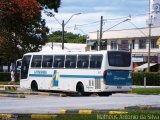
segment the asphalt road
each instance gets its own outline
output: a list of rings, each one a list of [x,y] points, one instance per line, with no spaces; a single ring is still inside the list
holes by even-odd
[[[94,109],[98,110],[107,109],[122,109],[125,107],[130,106],[141,105],[145,105],[160,106],[160,95],[146,95],[126,94],[114,94],[114,95],[107,97],[92,96],[88,97],[68,97],[48,96],[38,96],[32,95],[28,96],[25,98],[16,98],[4,97],[0,97],[0,113],[57,113],[62,109],[71,109],[69,110],[76,109]]]

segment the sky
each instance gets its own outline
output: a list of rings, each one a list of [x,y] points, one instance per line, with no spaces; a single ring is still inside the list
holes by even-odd
[[[91,32],[96,32],[94,31],[100,30],[100,19],[102,15],[103,17],[103,31],[109,30],[124,29],[136,28],[147,27],[147,23],[149,10],[149,0],[61,0],[61,6],[59,9],[58,13],[55,13],[54,10],[49,10],[55,15],[55,19],[54,17],[51,17],[47,16],[44,12],[42,15],[46,20],[46,25],[50,28],[50,32],[56,31],[58,30],[62,30],[62,20],[64,20],[65,26],[65,31],[70,32],[72,32],[78,34],[87,35]],[[129,18],[130,20],[125,22],[121,22]],[[75,15],[71,19],[70,20],[71,15]],[[76,15],[73,14],[80,13],[82,14]],[[119,23],[122,23],[118,25],[115,25]]]

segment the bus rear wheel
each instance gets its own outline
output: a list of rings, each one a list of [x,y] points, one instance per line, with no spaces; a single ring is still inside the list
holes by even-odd
[[[82,83],[78,83],[76,89],[78,97],[79,96],[84,96],[84,87]]]
[[[38,86],[36,81],[32,81],[31,86],[31,90],[34,91],[38,91]]]

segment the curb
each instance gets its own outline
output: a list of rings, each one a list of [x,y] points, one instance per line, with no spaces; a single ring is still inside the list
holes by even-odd
[[[4,86],[0,86],[0,88],[4,88]]]
[[[160,110],[160,107],[155,107],[148,105],[144,106],[133,106],[125,107],[125,110],[147,110],[145,111],[149,110],[147,111],[152,110],[154,111],[155,109],[155,111]]]
[[[3,88],[5,90],[17,90],[19,87],[19,85],[0,85],[0,88]]]
[[[17,90],[18,87],[16,86],[4,86],[4,89],[7,90]]]
[[[48,96],[60,96],[59,93],[55,93],[41,92],[18,92],[14,94],[28,95],[35,95]]]
[[[0,114],[0,119],[7,119],[5,120],[10,119],[17,119],[24,118],[24,117],[28,119],[52,119],[58,116],[55,114]]]
[[[100,110],[84,110],[86,109],[80,110],[67,110],[63,109],[59,111],[61,112],[57,114],[0,114],[0,119],[17,119],[24,118],[24,117],[28,119],[52,119],[58,117],[56,116],[67,115],[77,114],[82,115],[88,115],[102,113],[111,115],[120,114],[128,114],[128,112],[122,111],[116,111]]]
[[[35,95],[48,96],[57,96],[58,98],[58,96],[62,97],[66,97],[66,94],[62,93],[55,93],[41,92],[0,92],[0,94],[10,94],[13,95],[11,94],[18,95],[25,95],[23,96],[28,95]],[[0,95],[1,96],[3,95]]]
[[[50,114],[20,114],[16,113],[12,114],[0,114],[0,119],[14,119],[16,120],[21,118],[34,119],[52,119],[62,115],[71,115],[75,114],[84,115],[99,114],[112,115],[122,115],[127,114],[132,110],[148,110],[155,108],[157,108],[153,110],[159,110],[160,108],[160,107],[143,106],[142,106],[128,106],[130,107],[125,107],[125,109],[123,110],[97,110],[87,109],[83,109],[77,110],[79,109],[72,110],[62,109],[58,112],[60,113]]]
[[[19,94],[8,94],[0,93],[0,97],[8,97],[21,98],[25,98],[25,95]]]
[[[69,114],[74,114],[85,115],[98,114],[102,113],[100,114],[107,114],[111,115],[118,114],[128,114],[128,112],[120,110],[97,110],[87,109],[73,110],[61,109],[59,112],[60,115]]]

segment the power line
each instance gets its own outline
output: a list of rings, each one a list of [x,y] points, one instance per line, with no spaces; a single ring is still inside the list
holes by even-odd
[[[96,21],[94,22],[89,23],[78,25],[75,26],[84,26],[92,24],[99,23],[101,21]]]
[[[145,13],[141,14],[133,15],[134,16],[130,15],[122,17],[115,18],[107,19],[103,19],[103,21],[112,21],[124,19],[129,18],[135,18],[136,17],[148,15],[150,13]],[[91,25],[96,23],[100,23],[100,21],[95,21],[93,22],[84,24],[76,25],[77,26],[82,26]]]
[[[120,17],[108,19],[103,19],[103,23],[105,23],[107,20],[107,23],[114,23],[120,21],[124,19],[130,18],[133,19],[137,17],[144,16],[146,16],[150,13],[143,13],[141,14],[131,15]],[[76,24],[77,29],[78,28],[79,28],[83,29],[81,28],[90,29],[92,28],[90,27],[94,28],[92,27],[96,28],[97,26],[97,29],[100,23],[100,20],[96,21],[95,21],[84,24],[78,24],[80,25]],[[70,29],[75,27],[75,25],[73,26],[66,27],[66,29]],[[136,25],[131,22],[129,23],[131,24],[136,28],[138,28]]]
[[[141,29],[136,26],[133,22],[129,21],[127,21],[131,24],[144,35],[147,36]]]

